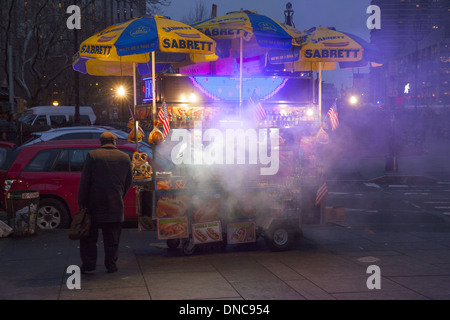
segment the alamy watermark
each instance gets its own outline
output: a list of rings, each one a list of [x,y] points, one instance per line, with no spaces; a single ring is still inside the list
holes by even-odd
[[[66,268],[66,274],[70,274],[66,282],[66,285],[69,290],[81,290],[81,271],[80,267],[75,265],[72,265]]]
[[[381,10],[379,6],[375,5],[371,5],[367,8],[366,13],[371,15],[370,16],[367,20],[366,23],[367,28],[371,30],[374,29],[381,29]]]
[[[181,129],[173,129],[171,137],[171,142],[178,142],[171,151],[171,161],[176,165],[239,165],[243,164],[254,165],[261,165],[260,172],[261,175],[273,175],[277,174],[280,165],[279,160],[279,131],[277,128],[267,129],[229,129],[221,130],[213,128],[203,130],[201,121],[195,121],[193,130]]]
[[[66,22],[67,28],[71,30],[75,29],[80,30],[81,28],[81,8],[76,5],[72,5],[67,8],[66,13],[71,15],[67,20]]]
[[[379,266],[375,265],[370,265],[369,267],[368,265],[366,272],[367,274],[371,274],[368,278],[366,282],[366,284],[367,288],[371,290],[376,289],[381,289],[381,270]]]

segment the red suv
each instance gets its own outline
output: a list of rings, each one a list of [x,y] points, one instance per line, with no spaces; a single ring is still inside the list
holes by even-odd
[[[9,164],[5,166],[6,172],[0,171],[0,175],[5,175],[4,186],[4,196],[9,191],[39,190],[40,196],[38,211],[38,224],[41,229],[67,228],[78,209],[77,198],[78,188],[84,161],[88,152],[100,146],[99,140],[94,140],[68,140],[60,141],[54,140],[20,147],[14,150],[8,159]],[[135,188],[133,186],[125,197],[125,220],[137,220]],[[117,147],[132,157],[136,149],[136,145],[125,140],[117,140]],[[147,154],[151,158],[151,150],[148,145],[139,144],[139,151]]]

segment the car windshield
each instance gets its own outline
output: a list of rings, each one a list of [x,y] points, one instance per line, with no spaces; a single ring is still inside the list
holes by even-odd
[[[18,120],[20,122],[28,124],[31,124],[33,120],[35,117],[34,115],[28,114],[24,114],[26,115],[22,115]]]

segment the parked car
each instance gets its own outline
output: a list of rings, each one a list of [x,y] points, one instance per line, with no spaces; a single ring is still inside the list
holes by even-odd
[[[0,141],[0,182],[2,186],[5,179],[6,173],[6,168],[8,165],[8,159],[10,156],[15,146],[15,144],[10,142]],[[5,209],[5,204],[4,199],[5,198],[1,197],[0,202],[0,211],[4,211]]]
[[[41,229],[67,228],[70,224],[71,219],[78,210],[77,197],[79,183],[82,169],[87,153],[91,150],[99,147],[100,143],[98,139],[85,140],[54,140],[21,146],[13,150],[5,166],[1,171],[5,178],[3,200],[8,191],[15,191],[34,190],[39,191],[40,195],[38,210],[38,224]],[[125,220],[137,220],[135,188],[133,186],[125,197]],[[117,140],[117,147],[132,157],[136,149],[136,145],[125,140]],[[147,145],[140,143],[138,152],[152,153]],[[157,171],[166,169],[156,166]]]
[[[52,140],[62,140],[85,139],[99,139],[100,135],[105,132],[111,132],[115,134],[119,139],[128,139],[128,133],[108,126],[74,126],[72,127],[65,127],[52,129],[45,131],[33,132],[28,140],[23,143],[23,145],[27,145],[39,142],[47,141]]]
[[[60,106],[56,107],[52,106],[36,106],[28,109],[17,121],[32,125],[47,125],[51,127],[59,127],[70,122],[74,123],[75,110],[75,106]],[[87,106],[83,106],[79,108],[80,123],[83,124],[92,125],[95,123],[96,117],[94,112],[92,108]]]

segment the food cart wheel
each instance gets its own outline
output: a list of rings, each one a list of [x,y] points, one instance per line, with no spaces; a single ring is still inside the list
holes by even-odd
[[[281,251],[290,249],[292,247],[294,240],[294,236],[293,232],[284,226],[280,224],[279,226],[275,226],[266,231],[265,236],[265,241],[268,247],[273,251]]]
[[[166,242],[168,247],[171,249],[174,249],[178,248],[178,247],[180,243],[180,239],[168,239]]]
[[[183,252],[186,256],[189,256],[194,254],[196,249],[195,245],[192,240],[188,240],[184,241],[182,246]]]

